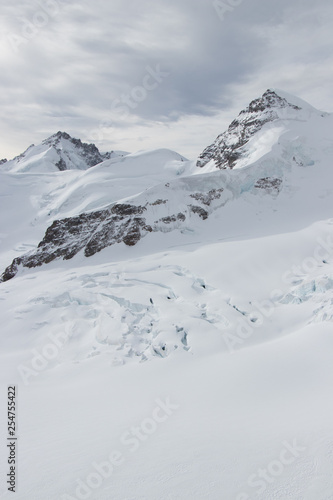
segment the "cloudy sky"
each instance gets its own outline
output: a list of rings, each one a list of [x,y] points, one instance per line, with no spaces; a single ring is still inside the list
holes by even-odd
[[[162,147],[173,149],[194,159],[228,124],[249,101],[259,96],[268,88],[279,88],[297,95],[324,111],[333,111],[333,79],[332,48],[333,0],[149,0],[89,0],[71,1],[59,0],[17,1],[11,5],[7,0],[0,0],[0,64],[0,99],[2,112],[0,119],[0,158],[11,158],[59,130],[65,131],[87,142],[95,142],[102,151],[114,149],[132,151]]]

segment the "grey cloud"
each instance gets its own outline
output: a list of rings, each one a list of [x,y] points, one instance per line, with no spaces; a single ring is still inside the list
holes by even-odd
[[[83,1],[62,4],[60,12],[43,27],[14,54],[8,45],[8,38],[2,37],[3,54],[1,63],[5,70],[0,79],[0,104],[6,113],[2,118],[1,128],[2,138],[9,134],[8,119],[10,114],[11,134],[22,127],[14,122],[19,116],[21,122],[38,124],[38,130],[47,130],[56,123],[56,129],[67,127],[77,130],[91,128],[106,120],[121,127],[126,127],[126,115],[120,116],[112,111],[112,103],[142,84],[148,66],[154,68],[158,65],[169,74],[155,89],[147,91],[147,97],[130,110],[129,126],[141,120],[141,124],[158,121],[168,124],[190,115],[212,116],[239,104],[235,103],[235,88],[247,84],[251,89],[257,81],[266,88],[265,74],[280,77],[279,68],[290,67],[290,60],[314,67],[321,63],[327,65],[332,53],[332,38],[323,39],[323,30],[332,18],[333,8],[329,0],[291,2],[287,1],[244,0],[221,20],[214,8],[213,1],[199,0],[112,1],[98,0],[94,2]],[[7,28],[4,33],[21,34],[23,17],[31,20],[40,7],[39,3],[7,5],[2,1],[3,22]],[[279,43],[290,36],[291,46],[279,52]],[[293,73],[288,74],[288,79],[296,87],[299,73],[295,70],[293,83]],[[309,43],[303,33],[312,33],[313,41],[321,37],[321,41]],[[259,89],[248,97],[254,99],[263,89]],[[272,56],[276,61],[275,73],[272,73]],[[269,81],[267,86],[276,86],[276,81]],[[27,135],[33,135],[31,129],[27,129]]]

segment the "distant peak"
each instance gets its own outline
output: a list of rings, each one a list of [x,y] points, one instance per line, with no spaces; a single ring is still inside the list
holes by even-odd
[[[43,141],[43,143],[48,144],[54,142],[59,142],[62,138],[67,140],[71,140],[72,139],[70,135],[68,133],[60,131],[58,131],[58,132],[52,135]]]
[[[75,152],[75,155],[78,155],[86,166],[90,167],[94,166],[111,157],[111,153],[101,153],[95,144],[91,143],[92,144],[84,143],[79,139],[72,137],[67,132],[58,131],[58,132],[47,138],[42,143],[56,150],[60,160],[55,165],[60,170],[66,170],[72,167],[68,159],[72,154],[74,148]],[[62,139],[68,142],[68,144],[61,144]]]
[[[72,137],[66,132],[58,131],[58,132],[52,135],[43,141],[43,144],[55,146],[57,146],[61,139],[64,139],[70,142],[75,146],[81,149],[89,149],[99,153],[98,149],[94,144],[90,144],[84,143],[79,139]]]
[[[54,135],[57,137],[67,139],[71,139],[71,137],[68,133],[59,131]]]

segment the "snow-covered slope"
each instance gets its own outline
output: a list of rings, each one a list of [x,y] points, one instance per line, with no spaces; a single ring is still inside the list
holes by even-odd
[[[19,172],[52,172],[56,170],[62,171],[72,169],[77,169],[84,170],[112,157],[124,156],[126,153],[118,152],[113,152],[101,154],[98,149],[94,144],[90,144],[82,143],[80,139],[73,138],[65,132],[60,131],[46,139],[40,144],[36,146],[33,144],[23,153],[12,160],[2,163],[2,171]]]
[[[16,383],[19,388],[19,439],[18,500],[110,500],[254,500],[330,500],[332,496],[333,406],[332,398],[333,238],[332,199],[333,117],[283,92],[267,93],[248,107],[242,124],[225,133],[224,140],[251,130],[245,143],[235,149],[237,156],[233,168],[218,168],[213,157],[202,169],[172,151],[158,150],[108,160],[85,171],[72,170],[39,175],[32,173],[2,173],[1,202],[14,213],[1,219],[3,270],[16,257],[0,285],[0,312],[2,320],[0,360],[3,384]],[[7,468],[6,457],[1,455],[3,469]],[[249,123],[254,116],[258,127]],[[4,487],[0,498],[7,498]]]
[[[55,219],[74,216],[88,210],[101,209],[120,199],[132,196],[162,182],[166,182],[184,175],[194,169],[194,163],[188,161],[178,153],[168,150],[156,150],[129,154],[123,157],[114,157],[86,170],[73,169],[60,172],[57,168],[52,172],[45,172],[43,163],[36,165],[37,171],[0,172],[0,189],[2,204],[4,208],[0,213],[0,228],[2,251],[0,255],[0,262],[4,267],[7,261],[36,246],[43,236],[47,228]]]
[[[267,90],[262,97],[252,101],[248,107],[240,112],[238,117],[231,123],[227,131],[218,136],[215,141],[202,152],[197,161],[197,167],[205,167],[204,172],[210,171],[216,168],[222,169],[227,168],[238,168],[252,163],[269,152],[276,143],[284,131],[290,128],[297,128],[293,122],[310,122],[309,136],[311,140],[311,133],[316,130],[315,123],[317,118],[320,124],[320,118],[328,117],[327,113],[320,112],[304,101],[281,91]]]
[[[50,262],[56,258],[71,259],[82,250],[87,258],[109,246],[123,243],[132,247],[145,237],[151,238],[151,234],[177,232],[181,241],[189,233],[197,232],[200,236],[205,229],[202,223],[214,213],[214,218],[220,220],[219,231],[229,238],[229,222],[241,232],[249,213],[255,219],[252,213],[254,205],[257,216],[264,206],[267,213],[278,211],[278,223],[282,231],[288,230],[291,223],[296,229],[330,215],[331,193],[326,187],[333,184],[333,171],[327,168],[330,160],[333,143],[332,131],[333,116],[316,110],[309,105],[292,104],[272,91],[267,91],[261,98],[252,102],[215,145],[214,158],[209,161],[203,169],[193,169],[193,164],[176,154],[165,150],[142,153],[104,162],[87,172],[76,181],[71,189],[66,186],[62,196],[57,196],[52,212],[54,217],[65,208],[69,217],[55,220],[48,228],[36,251],[17,257],[2,275],[3,281],[12,278],[22,266],[31,268]],[[216,159],[230,158],[228,147],[233,141],[237,147],[232,146],[233,168],[225,169]],[[285,210],[294,211],[293,218],[284,218]],[[155,173],[155,166],[164,163],[164,168]],[[100,185],[105,189],[111,184],[110,192],[100,192]],[[158,183],[173,176],[177,178],[171,182]],[[125,179],[131,179],[130,189]],[[309,191],[315,203],[308,199]],[[161,240],[167,246],[167,240],[164,236]],[[235,215],[226,217],[230,211]]]
[[[57,189],[50,193],[50,200],[48,208],[54,216],[64,216],[68,217],[86,211],[103,208],[112,202],[131,197],[159,183],[166,182],[183,175],[193,170],[193,164],[177,153],[166,149],[145,151],[109,159],[75,177],[72,182],[64,184],[61,189]]]

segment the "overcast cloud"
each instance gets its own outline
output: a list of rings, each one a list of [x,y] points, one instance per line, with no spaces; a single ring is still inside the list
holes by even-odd
[[[0,80],[1,130],[0,157],[10,158],[60,129],[87,142],[95,142],[101,150],[120,149],[130,151],[160,147],[167,147],[193,158],[218,135],[249,101],[259,96],[269,87],[277,87],[293,93],[326,111],[332,111],[333,94],[332,35],[333,7],[331,0],[295,0],[220,0],[218,9],[211,0],[111,0],[68,2],[61,0],[18,1],[12,6],[1,0]]]

